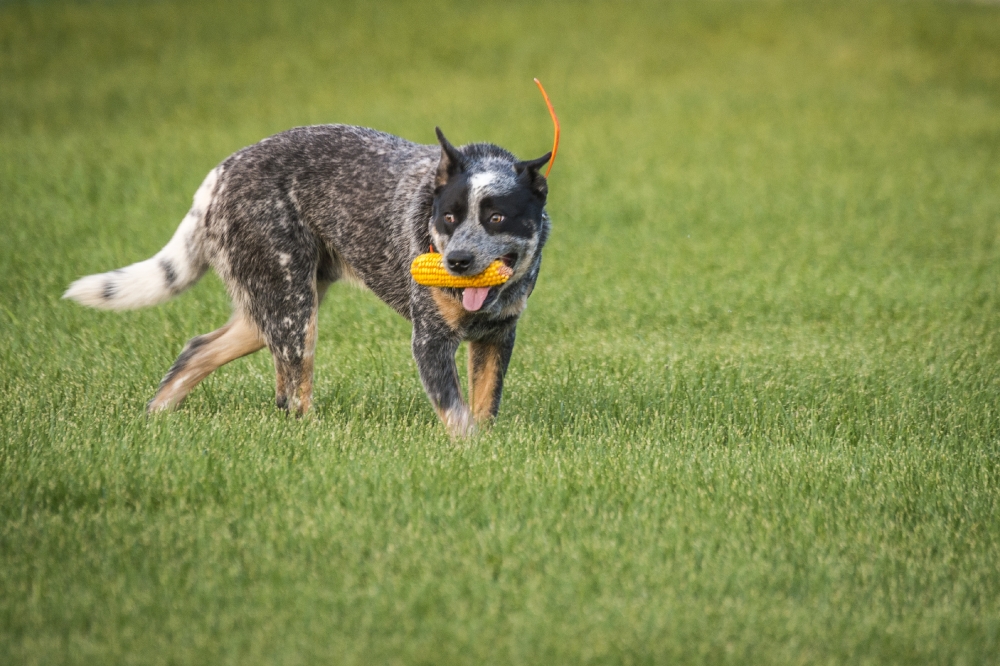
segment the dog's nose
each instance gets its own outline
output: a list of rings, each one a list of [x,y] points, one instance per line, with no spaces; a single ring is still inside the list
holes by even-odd
[[[471,265],[474,259],[472,252],[464,250],[457,250],[450,252],[447,256],[447,260],[448,268],[459,273],[466,271]]]

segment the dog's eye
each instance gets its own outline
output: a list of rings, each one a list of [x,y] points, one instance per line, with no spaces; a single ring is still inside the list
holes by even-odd
[[[498,224],[504,221],[504,216],[499,214],[493,214],[490,219],[490,222],[494,224]]]
[[[444,215],[444,219],[446,223],[450,224],[454,224],[455,222],[455,217],[452,213],[448,213]]]

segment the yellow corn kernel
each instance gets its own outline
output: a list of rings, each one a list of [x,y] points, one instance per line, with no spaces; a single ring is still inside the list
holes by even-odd
[[[506,282],[514,271],[500,260],[495,260],[482,272],[474,276],[455,276],[447,272],[443,263],[443,256],[439,253],[425,253],[415,258],[410,267],[411,275],[418,284],[431,287],[463,288],[474,287],[488,287],[497,286]]]

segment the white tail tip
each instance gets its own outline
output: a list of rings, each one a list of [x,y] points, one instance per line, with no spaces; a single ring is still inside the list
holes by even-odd
[[[116,306],[116,302],[114,298],[115,284],[110,278],[112,274],[107,273],[87,276],[74,281],[63,294],[62,298],[76,301],[86,306],[108,310],[125,309],[120,306]]]

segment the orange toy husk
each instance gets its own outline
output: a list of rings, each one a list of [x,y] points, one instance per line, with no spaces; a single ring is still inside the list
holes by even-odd
[[[554,126],[554,141],[551,156],[545,176],[547,179],[555,160],[559,144],[560,134],[560,125],[552,104],[542,84],[538,78],[533,78],[535,82],[542,94],[551,116]]]

